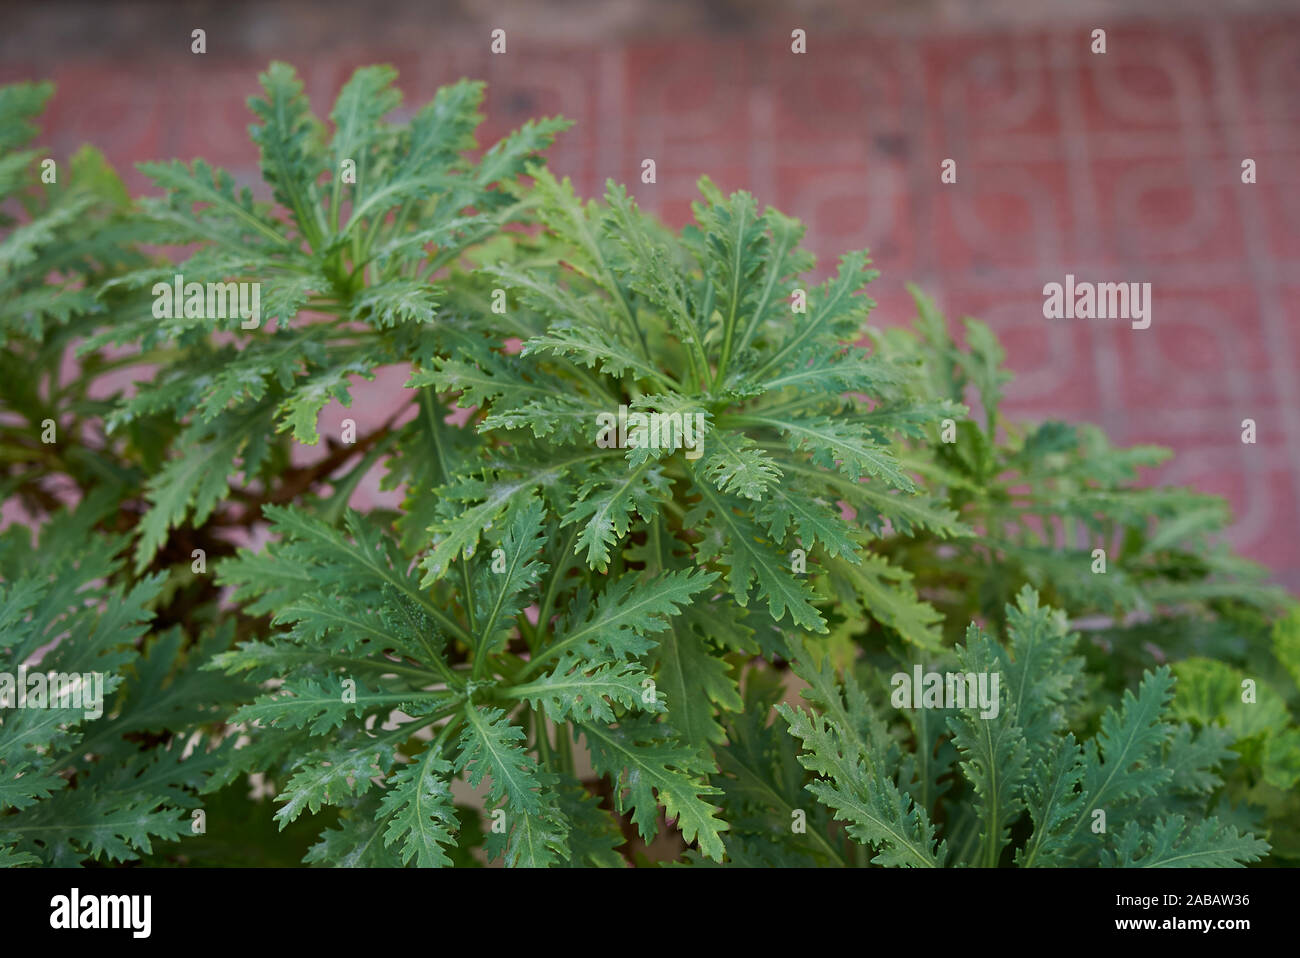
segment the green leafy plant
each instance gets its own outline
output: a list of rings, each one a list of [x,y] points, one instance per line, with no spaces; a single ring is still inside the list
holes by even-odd
[[[1293,825],[1300,802],[1295,789],[1300,780],[1300,725],[1296,719],[1300,682],[1300,612],[1294,610],[1274,624],[1271,637],[1272,657],[1259,654],[1241,667],[1202,655],[1185,658],[1172,665],[1182,691],[1174,705],[1174,716],[1198,728],[1226,730],[1237,758],[1226,788],[1226,798],[1247,808],[1258,808],[1272,825],[1270,837],[1277,856],[1292,859],[1300,857],[1299,837]]]
[[[76,346],[104,325],[124,320],[120,299],[97,294],[105,281],[146,261],[134,246],[150,234],[129,218],[127,191],[97,151],[83,147],[61,170],[52,158],[37,165],[41,152],[31,142],[37,132],[34,122],[54,88],[48,84],[22,84],[0,88],[0,225],[0,378],[5,382],[0,432],[3,451],[0,479],[4,497],[35,515],[57,511],[65,501],[51,486],[65,478],[78,490],[97,485],[103,494],[121,499],[143,477],[120,448],[108,448],[101,440],[103,419],[113,404],[100,394],[104,378],[136,363],[136,356],[88,355],[76,377],[67,377],[64,365]]]
[[[20,629],[1,646],[15,664],[58,630],[53,656],[103,657],[126,691],[86,735],[103,746],[79,772],[57,765],[63,730],[35,751],[0,725],[0,782],[0,842],[15,862],[143,855],[147,864],[245,863],[237,841],[180,827],[200,802],[258,836],[262,864],[572,866],[681,863],[749,865],[1228,865],[1291,854],[1295,724],[1285,703],[1241,719],[1220,686],[1266,668],[1257,640],[1276,630],[1279,663],[1294,661],[1284,596],[1257,569],[1214,544],[1228,516],[1218,499],[1136,484],[1159,450],[1114,450],[1097,429],[1055,422],[1025,427],[1002,418],[1003,352],[988,327],[967,320],[963,346],[922,294],[913,330],[868,326],[870,257],[852,251],[818,284],[799,222],[702,179],[692,224],[675,233],[641,212],[623,187],[609,183],[602,202],[582,200],[537,157],[564,122],[531,123],[470,161],[482,87],[464,81],[442,90],[404,126],[385,122],[399,102],[390,68],[360,69],[339,94],[329,131],[313,115],[290,68],[274,64],[251,104],[269,204],[202,162],[143,165],[165,194],[109,216],[122,256],[82,278],[78,335],[57,343],[20,308],[4,321],[26,350],[78,348],[86,376],[109,354],[156,368],[149,382],[71,413],[104,422],[96,470],[41,454],[34,403],[3,435],[9,487],[30,509],[55,569],[85,569],[81,589],[136,625],[112,640],[42,574],[5,583],[0,608]],[[38,784],[56,775],[71,795],[139,762],[152,789],[102,799],[112,811],[148,807],[153,827],[35,848],[24,837],[58,809]],[[320,445],[320,410],[387,364],[409,370],[402,394],[355,443],[333,436],[311,464],[294,465],[293,444]],[[890,707],[889,677],[917,666],[1001,677],[998,710]],[[178,273],[189,283],[260,283],[263,325],[198,309],[158,317],[153,304]],[[145,678],[183,689],[185,708],[133,720]],[[72,526],[43,492],[57,475],[89,499]],[[365,477],[379,473],[401,508],[348,508]],[[134,251],[142,243],[198,245],[178,267]],[[10,529],[0,561],[17,576],[33,546]],[[240,790],[246,774],[270,782],[274,805]],[[22,280],[37,296],[56,297],[43,268]]]
[[[220,734],[225,713],[248,691],[237,682],[197,669],[230,640],[233,630],[225,628],[182,654],[183,629],[157,627],[152,610],[165,583],[163,574],[147,575],[130,586],[101,584],[122,577],[124,538],[95,534],[93,526],[105,517],[104,501],[90,502],[43,525],[38,543],[26,542],[16,526],[0,539],[0,629],[4,635],[1,662],[7,675],[22,681],[24,673],[80,679],[82,702],[57,697],[55,680],[36,686],[24,682],[28,706],[16,709],[16,689],[8,689],[10,710],[0,731],[0,803],[9,814],[0,815],[0,863],[69,866],[90,858],[124,861],[152,851],[154,843],[193,833],[199,794],[219,782],[236,743]],[[174,733],[204,729],[197,736]],[[40,703],[31,695],[39,687]]]
[[[227,479],[238,467],[247,505],[286,502],[362,451],[366,468],[388,447],[386,429],[361,438],[350,450],[332,443],[333,453],[309,469],[292,469],[289,460],[290,439],[316,446],[318,412],[333,399],[349,405],[353,378],[371,378],[376,367],[434,355],[441,344],[432,326],[440,292],[433,278],[471,247],[509,223],[519,207],[500,187],[567,124],[553,119],[527,124],[472,163],[463,154],[474,147],[483,85],[466,81],[444,88],[404,126],[382,120],[400,104],[391,67],[363,68],[343,88],[332,112],[332,137],[313,113],[291,68],[276,62],[261,78],[266,95],[250,99],[263,177],[288,218],[282,220],[225,172],[200,161],[140,165],[166,195],[140,204],[159,241],[200,244],[199,251],[177,266],[161,263],[115,278],[106,288],[135,292],[131,321],[114,323],[82,346],[86,352],[105,344],[133,344],[147,350],[167,343],[172,351],[159,375],[106,418],[107,431],[152,428],[162,419],[176,431],[168,460],[149,477],[136,551],[136,571],[147,569],[172,529],[186,521],[199,526],[234,492]],[[248,331],[238,315],[211,322],[188,314],[158,320],[154,307],[156,284],[169,285],[177,273],[193,283],[259,283],[262,327]],[[336,481],[341,506],[362,474]],[[304,308],[313,314],[312,322],[294,322]],[[246,492],[256,482],[263,488],[260,496]]]
[[[1146,675],[1136,695],[1126,692],[1120,704],[1106,709],[1095,737],[1081,744],[1070,729],[1069,714],[1078,709],[1082,660],[1072,655],[1077,637],[1068,633],[1063,616],[1039,605],[1037,593],[1027,586],[1007,610],[1010,638],[1000,644],[973,624],[951,657],[959,674],[998,672],[1009,692],[997,715],[950,710],[945,720],[911,718],[913,778],[894,778],[899,746],[887,735],[888,722],[850,675],[841,690],[827,670],[795,669],[810,684],[805,694],[817,708],[810,712],[784,704],[777,707],[804,748],[799,762],[819,776],[807,789],[845,820],[851,837],[878,850],[874,863],[913,866],[1018,864],[1026,867],[1097,864],[1154,867],[1228,866],[1259,858],[1269,846],[1214,817],[1202,818],[1206,797],[1223,784],[1214,771],[1232,754],[1224,748],[1230,737],[1216,726],[1193,735],[1190,725],[1165,722],[1174,684],[1167,666]],[[945,814],[945,840],[937,840],[929,811],[933,806]],[[946,789],[955,762],[960,768],[960,788]],[[1031,827],[1020,841],[1011,830],[1027,820]],[[1114,841],[1096,840],[1114,829]]]

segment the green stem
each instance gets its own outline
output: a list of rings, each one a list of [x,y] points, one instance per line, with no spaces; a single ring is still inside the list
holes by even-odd
[[[567,728],[560,725],[557,729],[557,748],[563,770],[572,778],[576,778],[576,771],[572,749],[571,737]]]
[[[562,578],[571,566],[573,553],[572,547],[578,533],[578,526],[575,524],[562,544],[559,555],[548,581],[546,592],[540,605],[535,637],[539,638],[547,633],[549,621]],[[535,655],[537,648],[532,645],[531,650]]]
[[[433,395],[431,390],[426,389],[421,391],[419,399],[421,414],[426,417],[442,481],[447,483],[452,476],[440,436],[436,411],[433,404]],[[460,568],[463,600],[469,634],[477,633],[476,617],[473,605],[473,594],[467,561],[457,562]]]
[[[531,720],[536,745],[541,763],[545,767],[550,767],[552,762],[552,752],[547,729],[547,722],[544,714],[540,708],[531,711]]]

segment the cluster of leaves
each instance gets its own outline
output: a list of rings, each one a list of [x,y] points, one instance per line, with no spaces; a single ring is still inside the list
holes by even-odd
[[[97,163],[43,199],[27,186],[34,152],[11,164],[30,219],[0,245],[0,276],[29,298],[0,314],[16,362],[47,371],[45,389],[5,376],[5,487],[41,524],[39,576],[19,531],[0,538],[0,649],[16,666],[41,650],[44,668],[102,668],[120,691],[102,718],[0,713],[0,847],[12,862],[137,857],[154,864],[250,861],[231,829],[258,835],[265,861],[347,865],[615,865],[666,859],[727,864],[1235,864],[1291,847],[1281,828],[1297,764],[1299,734],[1285,706],[1245,719],[1204,689],[1260,666],[1251,650],[1283,601],[1254,568],[1209,544],[1227,518],[1217,499],[1135,485],[1155,450],[1113,450],[1097,430],[1051,422],[1027,430],[1001,418],[1002,352],[990,330],[967,320],[965,349],[923,296],[914,331],[867,327],[870,258],[853,251],[818,285],[799,222],[702,179],[692,225],[674,233],[643,214],[620,185],[587,203],[536,158],[564,121],[530,123],[471,161],[482,86],[464,81],[443,89],[404,126],[386,122],[400,102],[389,67],[362,68],[343,88],[325,131],[288,66],[273,64],[251,104],[270,204],[201,161],[141,166],[166,193],[129,208],[120,187],[77,198],[112,175]],[[293,443],[319,444],[318,413],[359,378],[392,363],[410,369],[403,399],[380,429],[294,466]],[[916,664],[1001,675],[1005,697],[996,719],[961,710],[885,710],[887,676]],[[180,273],[186,282],[260,282],[263,325],[245,330],[239,316],[154,315],[152,289]],[[622,410],[704,423],[696,445],[599,442],[600,420]],[[151,382],[92,401],[86,384],[100,369],[152,365]],[[400,509],[349,510],[351,494],[374,471],[405,496]],[[47,90],[0,93],[0,116],[33,116]],[[179,267],[137,253],[139,243],[193,245]],[[185,816],[202,802],[221,820],[209,836],[186,835]],[[47,830],[82,788],[94,791],[64,837]],[[246,774],[270,781],[278,810],[238,792]],[[74,423],[67,444],[40,443],[39,423]],[[83,367],[76,385],[61,386],[60,365],[75,346]],[[57,478],[86,500],[70,517],[51,487]],[[234,550],[230,534],[264,530],[271,544]],[[1294,628],[1281,624],[1278,661],[1294,663]],[[1063,616],[1103,622],[1083,644]],[[1107,575],[1090,572],[1096,547],[1109,550]],[[57,211],[76,201],[77,236]]]
[[[1255,654],[1244,667],[1197,654],[1183,659],[1172,665],[1181,692],[1174,703],[1173,716],[1198,728],[1223,728],[1230,735],[1237,760],[1225,792],[1226,801],[1256,810],[1254,828],[1267,833],[1277,859],[1300,860],[1300,792],[1296,789],[1300,781],[1300,698],[1300,612],[1294,611],[1274,623],[1270,642],[1262,646],[1273,654]]]
[[[126,442],[105,443],[102,422],[114,406],[101,387],[104,378],[136,363],[135,356],[109,356],[101,351],[85,358],[77,376],[67,376],[67,362],[76,346],[104,325],[124,320],[120,298],[97,295],[104,281],[146,262],[134,245],[148,238],[149,232],[128,217],[128,192],[97,151],[85,146],[62,167],[32,146],[36,120],[54,89],[49,83],[0,86],[0,247],[0,380],[4,385],[0,425],[0,497],[37,516],[62,508],[61,491],[95,486],[120,500],[143,481],[147,446],[128,450]]]
[[[198,669],[233,639],[230,626],[185,649],[182,627],[158,628],[153,611],[166,576],[158,572],[122,585],[126,537],[102,535],[95,528],[114,508],[112,501],[98,495],[43,525],[35,543],[24,526],[11,526],[0,538],[0,672],[16,684],[6,689],[7,706],[0,729],[0,864],[78,865],[85,859],[127,860],[152,851],[154,841],[175,840],[202,830],[199,795],[222,784],[236,743],[224,733],[227,712],[251,690],[239,682]],[[60,679],[23,687],[41,696],[17,708],[17,684],[38,673]]]
[[[30,142],[51,85],[24,84],[0,89],[0,198],[6,201],[0,257],[0,381],[0,482],[6,506],[52,522],[83,497],[81,532],[97,535],[92,549],[75,534],[42,532],[39,550],[11,529],[7,569],[92,569],[79,589],[53,591],[40,607],[44,577],[11,594],[15,626],[0,642],[14,669],[57,638],[56,651],[27,661],[48,670],[101,655],[111,690],[135,673],[134,659],[146,652],[156,685],[231,644],[235,621],[222,609],[205,560],[233,553],[228,534],[261,522],[260,506],[294,499],[332,478],[340,506],[393,439],[384,429],[303,468],[291,464],[292,438],[316,443],[315,414],[330,398],[346,398],[349,378],[387,362],[431,353],[437,289],[430,279],[466,247],[498,232],[518,204],[498,187],[548,143],[563,121],[530,123],[470,162],[483,85],[466,81],[444,89],[404,126],[381,119],[400,104],[390,67],[359,70],[337,101],[329,145],[288,66],[273,64],[252,107],[265,124],[253,130],[273,197],[293,213],[287,222],[205,162],[142,165],[166,193],[131,206],[125,190],[97,152],[86,147],[62,170]],[[174,782],[154,774],[150,790],[85,803],[84,815],[67,816],[67,800],[51,807],[75,831],[96,815],[104,822],[93,845],[49,842],[41,861],[75,861],[77,855],[133,857],[154,838],[176,839]],[[257,282],[264,289],[262,317],[280,325],[248,334],[237,314],[207,325],[181,309],[171,320],[156,317],[152,288],[180,272],[188,282]],[[35,833],[63,839],[31,805],[52,787],[17,759],[77,743],[67,715],[52,711],[42,720],[49,742],[22,733],[22,721],[0,718],[17,737],[0,770],[24,783],[0,807],[8,822],[19,809]],[[197,711],[229,717],[240,684],[212,675],[192,689],[195,714],[180,711],[159,727],[137,725],[110,711],[96,725],[128,735],[149,733],[149,749],[198,731]],[[83,604],[115,607],[114,589],[127,589],[154,629],[99,634],[85,610],[62,632],[54,627]],[[138,244],[200,244],[199,251],[177,266],[138,252]],[[218,764],[190,759],[185,800]],[[78,784],[77,761],[56,753],[59,785]],[[128,767],[118,746],[90,757],[102,768]],[[135,567],[125,570],[117,558],[126,540],[131,535]],[[290,325],[303,305],[310,305],[315,320]],[[327,188],[317,182],[325,168],[336,171]],[[347,477],[336,473],[353,458],[361,460]]]
[[[157,376],[105,417],[109,434],[131,428],[168,433],[168,458],[150,473],[135,554],[136,571],[147,570],[172,530],[183,524],[200,525],[232,495],[254,506],[287,502],[360,452],[370,453],[351,474],[335,479],[337,511],[391,439],[382,431],[348,449],[331,442],[333,455],[305,474],[290,468],[291,443],[318,444],[317,415],[332,400],[351,405],[351,384],[383,365],[418,361],[447,348],[434,329],[441,294],[433,279],[468,249],[513,220],[520,205],[503,189],[567,122],[558,120],[530,122],[470,162],[484,86],[467,80],[444,88],[403,125],[383,119],[401,104],[392,67],[364,67],[343,87],[331,113],[332,136],[312,113],[300,81],[289,66],[276,62],[261,78],[265,96],[250,98],[262,175],[287,219],[205,161],[140,164],[142,169],[166,194],[140,201],[154,243],[199,244],[198,251],[178,265],[159,263],[125,273],[105,285],[105,290],[129,297],[131,319],[111,324],[80,347],[87,353],[107,344],[170,350]],[[207,319],[176,305],[170,318],[158,318],[154,309],[154,284],[171,285],[179,273],[185,283],[258,283],[260,324],[250,331],[232,308],[224,319]],[[229,485],[233,474],[241,477],[238,492]]]
[[[996,716],[967,709],[906,709],[910,751],[901,751],[886,714],[873,703],[872,688],[885,686],[885,672],[867,663],[838,686],[830,670],[796,662],[796,673],[807,681],[812,711],[783,704],[777,708],[803,747],[798,761],[818,777],[806,787],[847,824],[848,835],[876,851],[875,864],[906,866],[1032,866],[1223,867],[1256,860],[1268,851],[1267,843],[1214,816],[1205,816],[1206,800],[1224,784],[1216,770],[1231,757],[1231,733],[1215,724],[1199,729],[1167,721],[1175,684],[1167,665],[1145,675],[1136,695],[1129,691],[1101,715],[1097,734],[1083,742],[1074,735],[1083,692],[1082,659],[1073,654],[1077,640],[1061,613],[1039,605],[1038,594],[1027,585],[1006,612],[1009,636],[1001,643],[972,623],[963,642],[936,663],[936,670],[967,675],[998,674],[1006,693]]]
[[[0,864],[76,865],[87,859],[128,860],[150,852],[155,843],[192,835],[201,792],[219,784],[234,743],[226,740],[225,717],[251,690],[235,681],[197,669],[233,640],[233,622],[222,631],[194,632],[159,614],[177,588],[165,570],[135,577],[126,569],[127,534],[122,515],[161,449],[136,436],[109,441],[101,425],[113,408],[111,378],[139,361],[138,355],[86,355],[76,376],[66,374],[76,344],[127,315],[120,297],[98,292],[110,278],[148,262],[135,246],[153,235],[128,215],[128,194],[98,152],[83,147],[63,169],[30,146],[37,118],[53,89],[46,83],[0,87],[0,230],[0,488],[6,511],[40,518],[35,532],[19,521],[0,534],[0,670],[7,705],[0,713]],[[24,688],[41,707],[16,708],[19,682],[38,673],[45,680]],[[76,686],[50,683],[50,672]]]
[[[919,315],[914,330],[892,330],[877,336],[879,353],[900,362],[911,360],[919,366],[918,396],[969,397],[981,415],[953,422],[954,441],[940,441],[941,428],[936,425],[903,461],[978,534],[960,539],[940,557],[924,543],[898,539],[895,555],[938,600],[952,639],[972,616],[996,622],[1023,582],[1034,585],[1049,603],[1069,609],[1075,617],[1196,616],[1240,620],[1253,609],[1273,609],[1286,598],[1279,589],[1265,584],[1266,571],[1234,554],[1220,541],[1231,516],[1224,500],[1180,487],[1144,487],[1136,484],[1140,469],[1159,466],[1170,452],[1154,445],[1116,449],[1097,427],[1049,421],[1027,427],[1008,420],[1001,412],[1003,387],[1012,377],[1004,368],[1005,355],[992,330],[975,319],[965,320],[966,349],[959,347],[931,301],[913,288]],[[1096,549],[1105,552],[1105,574],[1097,574]]]

